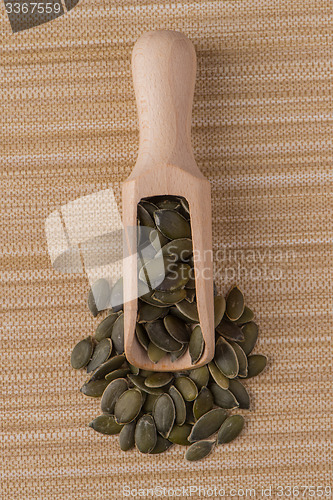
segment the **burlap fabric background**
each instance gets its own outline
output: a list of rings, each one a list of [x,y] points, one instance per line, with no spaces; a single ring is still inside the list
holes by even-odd
[[[194,486],[226,488],[225,498],[231,498],[231,488],[254,488],[259,499],[261,487],[273,486],[272,498],[278,498],[278,486],[327,486],[332,481],[332,208],[332,3],[327,1],[188,1],[184,2],[117,0],[82,1],[71,13],[45,25],[13,35],[2,5],[0,11],[1,33],[1,355],[1,499],[122,499],[124,488]],[[252,410],[246,413],[246,428],[241,437],[197,464],[184,463],[184,449],[176,446],[166,454],[153,457],[120,452],[116,438],[99,436],[86,426],[99,412],[99,403],[78,393],[85,376],[69,367],[70,350],[77,341],[93,331],[97,323],[86,308],[87,278],[60,274],[51,269],[44,231],[45,218],[55,209],[73,199],[113,186],[119,198],[121,182],[128,176],[135,160],[138,144],[136,111],[130,71],[130,52],[135,41],[143,31],[160,28],[181,29],[191,38],[197,49],[198,69],[193,116],[193,143],[197,162],[212,184],[214,225],[213,230],[218,288],[224,292],[237,281],[256,312],[261,334],[256,350],[269,356],[269,366],[263,375],[246,383],[253,401]]]

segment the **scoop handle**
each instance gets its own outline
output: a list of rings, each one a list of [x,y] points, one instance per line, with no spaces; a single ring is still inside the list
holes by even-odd
[[[191,143],[191,116],[196,74],[196,56],[193,44],[183,33],[164,30],[147,32],[139,38],[134,47],[132,55],[132,72],[138,112],[140,136],[138,159],[134,170],[139,173],[158,164],[170,163],[191,171],[199,172],[194,159]]]

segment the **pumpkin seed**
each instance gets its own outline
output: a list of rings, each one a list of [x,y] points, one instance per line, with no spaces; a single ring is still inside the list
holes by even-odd
[[[147,201],[140,200],[140,204],[149,214],[153,219],[154,212],[159,208],[154,203]]]
[[[133,375],[139,375],[140,369],[129,363],[130,370]]]
[[[248,369],[248,362],[247,357],[243,350],[238,343],[230,341],[230,344],[234,350],[236,354],[238,361],[239,367],[238,376],[244,379],[247,375]]]
[[[119,434],[122,429],[123,426],[117,423],[115,420],[114,416],[104,415],[100,415],[91,422],[88,425],[94,429],[96,431],[100,433],[108,435],[112,435]]]
[[[131,449],[135,446],[135,441],[134,437],[136,425],[136,421],[133,421],[129,423],[124,425],[121,430],[119,436],[119,441],[120,447],[122,451],[127,451]]]
[[[155,223],[157,227],[163,235],[172,240],[182,238],[191,238],[191,228],[189,223],[184,217],[174,210],[162,209],[155,211],[154,216]]]
[[[184,316],[187,321],[190,320],[194,322],[199,322],[199,317],[198,313],[197,304],[196,302],[190,303],[188,301],[184,300],[184,301],[180,302],[175,305],[179,312]]]
[[[242,293],[236,285],[230,291],[227,297],[226,304],[226,314],[230,320],[235,321],[240,318],[244,311],[244,297]]]
[[[178,200],[172,199],[168,198],[170,199],[165,199],[158,202],[157,203],[158,208],[163,209],[173,210],[177,210],[180,206],[180,201]]]
[[[214,360],[216,365],[223,374],[228,378],[233,378],[237,376],[239,368],[238,359],[235,352],[230,344],[222,337],[219,337],[216,343],[215,355]]]
[[[199,389],[202,389],[202,387],[207,386],[209,379],[209,371],[207,365],[204,365],[200,367],[195,369],[190,370],[189,375],[189,376],[195,383]]]
[[[172,385],[169,389],[169,394],[171,397],[173,401],[175,408],[176,415],[175,418],[175,424],[179,425],[183,425],[186,419],[186,407],[185,402],[181,394],[176,387]]]
[[[250,355],[248,358],[248,373],[246,378],[250,378],[258,375],[263,371],[267,364],[267,357],[263,355],[259,354],[253,354],[255,355]]]
[[[175,419],[175,407],[172,399],[169,394],[164,393],[159,396],[154,405],[153,411],[153,415],[157,430],[164,438],[168,438],[169,435],[174,423]]]
[[[170,304],[168,303],[163,303],[162,301],[155,299],[155,293],[157,292],[149,292],[149,294],[145,294],[140,297],[140,300],[147,303],[160,308],[162,309],[164,308],[168,308],[169,311]],[[164,295],[164,292],[158,292],[161,294],[163,293]]]
[[[194,273],[194,269],[192,266],[190,276],[188,282],[186,284],[185,288],[191,290],[196,288],[196,285]],[[190,262],[189,263],[190,265],[194,265]]]
[[[139,305],[137,318],[137,322],[139,323],[150,322],[159,319],[162,315],[166,313],[163,308],[154,306],[150,304],[149,304],[139,301]]]
[[[183,397],[185,401],[192,401],[196,398],[198,394],[198,390],[196,385],[192,379],[186,376],[181,376],[176,378],[174,384],[175,386],[179,391]]]
[[[144,414],[138,421],[135,430],[135,443],[138,449],[142,453],[149,453],[153,450],[156,445],[157,441],[157,435],[156,428],[153,417],[148,414]]]
[[[106,338],[99,342],[96,346],[90,361],[87,366],[87,372],[89,373],[93,371],[101,365],[110,357],[112,350],[112,342],[110,338]]]
[[[242,430],[244,426],[244,418],[240,415],[232,415],[225,420],[222,425],[218,433],[217,442],[219,444],[225,444],[230,442],[238,436]]]
[[[95,331],[94,337],[97,342],[99,342],[104,339],[106,338],[110,338],[112,333],[112,328],[114,324],[114,323],[118,317],[118,313],[112,313],[107,316],[103,320],[97,327]]]
[[[139,279],[148,286],[153,289],[157,287],[164,279],[168,271],[170,264],[170,262],[167,257],[155,257],[143,265],[139,272]]]
[[[169,241],[160,231],[156,229],[150,232],[149,238],[152,245],[157,252]]]
[[[170,354],[170,358],[172,362],[173,362],[179,359],[184,355],[188,348],[188,344],[184,344],[182,348],[178,351],[172,352]]]
[[[164,292],[171,292],[183,288],[186,284],[189,278],[189,274],[191,269],[189,265],[184,263],[170,265],[168,269],[168,273],[162,282],[156,288],[156,290]]]
[[[251,353],[256,343],[258,336],[258,327],[256,323],[251,321],[252,322],[247,323],[242,327],[242,331],[244,336],[244,339],[240,344],[243,350],[247,356]]]
[[[127,377],[137,388],[146,393],[154,395],[158,395],[162,393],[163,391],[162,389],[158,388],[148,388],[144,383],[144,376],[140,375],[136,375],[128,374]]]
[[[124,351],[124,314],[122,313],[116,320],[113,326],[111,338],[115,349],[117,353],[118,354],[122,354]]]
[[[155,224],[153,219],[146,208],[142,205],[138,203],[137,210],[137,215],[141,226],[155,228]]]
[[[110,303],[113,310],[113,312],[117,312],[121,310],[123,307],[123,278],[121,277],[114,285],[111,290],[111,292]]]
[[[94,317],[96,317],[100,311],[104,310],[108,308],[110,303],[110,287],[108,281],[102,278],[94,282],[89,291],[88,296],[88,306],[90,310]]]
[[[168,256],[173,257],[174,261],[175,262],[179,260],[186,261],[190,256],[193,252],[192,241],[190,238],[181,238],[179,239],[175,239],[166,243],[161,249],[156,256],[160,254],[164,256]]]
[[[212,360],[208,365],[209,371],[212,377],[217,384],[218,385],[223,389],[228,389],[229,385],[229,380],[220,370]]]
[[[146,378],[155,373],[155,372],[151,370],[147,370],[141,369],[140,371],[140,375],[145,378]]]
[[[109,385],[104,392],[101,401],[101,409],[104,414],[113,414],[115,405],[117,400],[128,388],[128,384],[126,379],[122,378],[114,380],[110,383],[106,381]]]
[[[210,390],[213,396],[213,397],[215,404],[221,408],[228,409],[233,409],[238,407],[239,405],[234,395],[228,390],[223,389],[215,383],[212,383],[209,387]]]
[[[185,457],[185,459],[189,461],[196,461],[200,460],[204,458],[210,454],[216,442],[212,441],[199,441],[194,443],[186,450]]]
[[[190,442],[194,442],[203,440],[209,437],[213,434],[216,433],[224,421],[227,417],[226,411],[220,408],[216,408],[210,410],[199,418],[192,428],[191,434],[189,435],[188,439]]]
[[[162,387],[168,384],[172,381],[174,377],[173,374],[166,372],[156,372],[146,378],[144,384],[148,387],[155,388]]]
[[[157,290],[156,289],[152,295],[152,298],[158,302],[160,304],[161,303],[165,305],[169,305],[178,303],[185,299],[187,295],[187,293],[185,289],[180,289],[170,292],[164,292]]]
[[[177,317],[169,315],[164,318],[163,322],[166,329],[169,334],[178,342],[183,343],[189,342],[190,335],[185,323]]]
[[[135,419],[138,415],[141,409],[143,402],[143,398],[140,390],[134,388],[127,390],[120,395],[117,400],[114,409],[114,415],[117,423],[121,424],[125,424],[130,422]]]
[[[116,379],[123,378],[125,378],[130,371],[130,369],[128,368],[124,368],[122,369],[118,369],[113,371],[109,373],[105,376],[105,379],[110,382]]]
[[[178,444],[184,446],[188,446],[191,444],[187,439],[191,432],[192,426],[186,423],[182,425],[175,425],[172,429],[168,437],[168,440],[175,444]]]
[[[189,205],[186,199],[182,197],[180,198],[180,202],[185,211],[189,214],[190,214],[190,213]]]
[[[222,319],[224,315],[226,307],[226,302],[224,297],[222,296],[215,296],[214,299],[214,322],[215,328],[218,326]]]
[[[107,374],[111,372],[120,368],[123,364],[125,360],[126,359],[124,354],[120,355],[116,355],[111,358],[97,368],[93,373],[90,378],[91,381],[95,380],[104,379]]]
[[[151,342],[153,342],[156,346],[165,351],[170,352],[174,351],[178,351],[182,348],[182,344],[178,342],[172,337],[169,334],[165,328],[163,321],[157,319],[157,321],[146,324],[146,329]]]
[[[187,289],[186,292],[186,298],[185,298],[189,303],[193,303],[195,301],[196,297],[196,293],[195,289]]]
[[[206,387],[202,387],[196,399],[193,404],[193,414],[196,421],[203,415],[210,411],[213,407],[214,403],[213,397],[211,391]]]
[[[150,343],[149,338],[145,329],[141,324],[137,323],[136,322],[135,332],[136,330],[136,335],[137,339],[142,347],[146,350],[148,349],[149,343]]]
[[[253,320],[254,316],[254,314],[252,310],[249,307],[245,306],[243,313],[240,318],[236,321],[237,325],[242,325],[249,322]]]
[[[161,349],[151,342],[149,342],[147,352],[148,357],[153,363],[157,363],[158,362],[166,355],[166,351],[165,351]]]
[[[71,354],[71,366],[75,369],[80,369],[84,367],[88,364],[93,353],[94,348],[93,339],[89,336],[76,344]]]
[[[109,382],[104,379],[100,380],[88,380],[88,381],[84,383],[80,390],[84,395],[91,397],[101,397],[105,389],[109,383]]]
[[[199,361],[203,353],[205,345],[200,325],[197,325],[193,330],[190,338],[189,347],[189,351],[191,358],[192,365]]]
[[[148,394],[142,408],[142,410],[146,413],[150,413],[153,411],[153,407],[155,403],[155,402],[159,396],[160,395]]]
[[[222,320],[216,328],[216,331],[222,336],[229,340],[238,341],[243,341],[244,339],[244,335],[242,330],[234,323],[227,319],[223,318]]]
[[[246,389],[240,381],[236,379],[232,379],[231,381],[230,379],[229,390],[232,392],[236,399],[239,404],[239,408],[244,409],[249,409],[250,407],[250,400],[249,395]]]
[[[157,439],[156,444],[152,451],[151,450],[150,454],[158,454],[162,453],[166,451],[171,447],[173,443],[166,439],[161,436],[157,435]]]

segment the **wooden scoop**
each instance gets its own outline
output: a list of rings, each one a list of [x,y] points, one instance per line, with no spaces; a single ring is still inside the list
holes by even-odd
[[[196,73],[196,57],[193,45],[184,34],[172,31],[152,31],[141,36],[134,46],[132,57],[133,78],[139,118],[140,138],[138,157],[133,171],[123,185],[123,219],[126,243],[130,249],[136,248],[136,233],[126,229],[137,226],[137,205],[143,197],[162,195],[174,195],[186,197],[190,210],[196,284],[196,294],[200,324],[205,342],[205,348],[201,359],[193,366],[188,350],[178,361],[171,362],[169,355],[155,364],[149,360],[146,352],[137,340],[135,332],[137,312],[137,299],[133,299],[133,290],[137,290],[137,258],[135,253],[126,258],[123,271],[124,281],[124,319],[125,353],[129,362],[142,369],[158,371],[176,371],[198,367],[209,362],[213,358],[215,345],[214,322],[211,205],[211,191],[210,184],[200,171],[195,161],[191,145],[191,115]]]

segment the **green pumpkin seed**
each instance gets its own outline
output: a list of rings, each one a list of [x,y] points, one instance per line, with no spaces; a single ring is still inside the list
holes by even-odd
[[[249,322],[253,320],[254,316],[254,314],[252,310],[249,307],[245,306],[243,313],[240,318],[236,321],[237,325],[242,325]]]
[[[209,371],[212,377],[217,384],[218,385],[223,389],[228,389],[229,385],[229,380],[219,369],[213,361],[211,361],[208,365]]]
[[[162,453],[166,451],[174,444],[169,441],[161,436],[157,435],[157,439],[155,447],[153,449],[150,453],[151,454],[158,454]]]
[[[184,289],[180,289],[170,292],[164,292],[157,290],[156,289],[152,295],[152,298],[160,304],[168,305],[172,305],[177,303],[180,302],[186,298],[187,294],[186,290]]]
[[[173,338],[169,334],[165,328],[163,321],[157,319],[157,321],[146,324],[146,329],[151,342],[152,342],[158,347],[163,350],[167,352],[178,351],[182,348],[182,344],[178,342]]]
[[[155,228],[155,224],[153,219],[146,208],[140,204],[138,204],[137,209],[137,215],[141,226]]]
[[[75,369],[80,369],[86,366],[89,362],[93,353],[94,345],[91,337],[90,336],[77,343],[73,350],[71,354],[71,366]]]
[[[223,318],[222,320],[216,328],[217,333],[222,336],[229,340],[238,341],[243,341],[244,339],[244,335],[242,330],[234,323],[227,319]]]
[[[197,304],[196,302],[190,303],[185,300],[181,302],[176,304],[176,307],[180,313],[184,316],[187,321],[197,322],[199,321],[199,317],[198,313]]]
[[[161,301],[156,299],[155,296],[156,292],[149,292],[149,294],[145,294],[140,297],[140,300],[148,304],[161,308],[161,309],[168,308],[169,311],[170,304],[168,303],[164,303]],[[165,294],[163,292],[159,292],[161,295],[162,293]]]
[[[148,388],[144,383],[145,377],[140,375],[136,375],[128,374],[127,377],[137,388],[146,393],[154,395],[158,395],[164,392],[163,391],[163,390],[159,388]]]
[[[199,418],[192,428],[191,434],[189,435],[188,439],[190,442],[194,442],[203,440],[209,437],[213,434],[216,433],[224,421],[227,417],[226,411],[220,408],[216,408],[210,410]]]
[[[167,315],[163,320],[165,328],[170,335],[178,342],[183,343],[189,342],[190,336],[189,330],[186,325],[183,321],[176,317],[171,315]]]
[[[192,364],[194,364],[199,361],[203,353],[205,345],[200,325],[197,325],[193,330],[190,338],[189,347],[189,351],[191,359]]]
[[[166,257],[155,257],[143,265],[139,272],[139,278],[142,282],[148,286],[153,289],[157,287],[164,279],[168,272],[169,266],[173,263]]]
[[[143,398],[140,390],[135,388],[133,389],[129,389],[121,394],[117,400],[114,409],[114,414],[116,421],[120,424],[124,424],[129,423],[137,417],[141,409],[143,402]]]
[[[102,278],[94,282],[89,291],[88,296],[88,306],[90,310],[94,317],[96,317],[100,311],[104,310],[108,308],[110,304],[110,287],[108,281]]]
[[[139,375],[140,369],[129,363],[129,367],[130,367],[131,374],[135,375]]]
[[[186,199],[182,197],[180,198],[180,202],[184,210],[189,214],[190,214],[189,204],[188,203]]]
[[[172,292],[182,288],[185,286],[189,278],[189,274],[191,269],[189,265],[184,263],[180,263],[178,264],[169,265],[168,273],[162,282],[156,288],[157,291],[168,292]]]
[[[238,361],[239,367],[238,376],[242,378],[243,378],[247,377],[248,369],[248,362],[247,357],[245,353],[238,343],[230,341],[230,344],[234,350],[236,354]]]
[[[155,211],[154,216],[155,223],[157,227],[163,235],[172,240],[182,238],[191,238],[191,228],[189,223],[184,217],[174,210],[162,209]]]
[[[141,417],[137,423],[135,431],[135,443],[138,449],[142,453],[149,453],[153,450],[156,445],[157,441],[157,435],[156,428],[153,417],[148,414],[146,414]]]
[[[214,299],[214,322],[215,328],[218,326],[222,319],[224,315],[226,307],[226,302],[224,297],[222,296],[215,296]]]
[[[184,344],[182,348],[178,351],[172,352],[170,354],[170,358],[172,362],[173,362],[179,359],[184,355],[188,348],[188,344]]]
[[[172,381],[174,377],[173,374],[166,372],[156,372],[146,378],[145,382],[144,382],[147,387],[154,388],[162,387],[168,384]]]
[[[234,378],[237,376],[239,368],[238,359],[235,352],[230,344],[222,337],[219,337],[216,343],[215,355],[214,360],[216,365],[221,372],[228,378]]]
[[[115,405],[117,400],[128,388],[128,384],[126,379],[122,378],[114,380],[110,383],[107,381],[105,382],[109,384],[103,394],[101,402],[101,409],[104,414],[113,414]]]
[[[217,442],[219,444],[225,444],[230,442],[238,436],[242,430],[244,426],[244,418],[240,415],[232,415],[225,420],[222,425],[218,433]]]
[[[111,294],[110,303],[112,308],[114,312],[117,312],[123,308],[123,278],[121,277],[114,285],[111,290]]]
[[[153,407],[159,395],[147,394],[147,396],[143,406],[142,409],[145,413],[150,413],[153,411]]]
[[[214,403],[213,397],[211,391],[206,387],[202,387],[193,405],[193,414],[196,421],[203,415],[210,411],[213,407]]]
[[[97,368],[93,373],[90,378],[91,381],[95,380],[104,379],[108,373],[109,373],[120,368],[126,360],[125,355],[121,354],[123,355],[116,355],[111,358]]]
[[[190,257],[193,252],[192,244],[192,240],[189,238],[180,238],[182,239],[177,239],[167,242],[161,249],[158,253],[157,256],[160,254],[164,256],[168,256],[173,257],[174,261],[175,262],[179,260],[186,261]]]
[[[135,433],[136,423],[137,422],[133,421],[132,422],[124,425],[121,430],[119,436],[119,441],[120,447],[122,451],[127,451],[131,449],[135,446],[135,440],[134,435]]]
[[[162,358],[166,356],[167,352],[161,349],[151,342],[149,342],[147,352],[148,358],[154,363],[155,363],[159,362]]]
[[[125,378],[130,371],[130,369],[128,368],[124,368],[122,369],[118,369],[113,371],[109,373],[105,376],[105,379],[110,382],[116,379],[123,378]]]
[[[263,371],[267,364],[267,357],[263,355],[259,354],[253,354],[255,355],[250,355],[248,358],[248,373],[246,378],[249,378],[254,377],[258,375]]]
[[[250,354],[255,346],[258,336],[259,329],[256,323],[251,321],[252,322],[247,323],[242,327],[242,331],[244,336],[244,340],[240,343],[240,345],[247,356]]]
[[[244,304],[244,297],[242,293],[237,286],[232,288],[229,293],[227,297],[226,304],[226,314],[230,320],[235,321],[239,319],[243,313],[245,305]]]
[[[97,342],[99,342],[104,339],[106,338],[110,338],[112,333],[112,328],[115,322],[118,317],[118,313],[111,313],[98,325],[95,331],[94,337]]]
[[[185,288],[188,289],[192,290],[196,288],[195,275],[193,267],[191,269],[190,277],[187,283],[186,284]],[[189,264],[193,266],[193,263],[191,263],[191,258]]]
[[[122,354],[124,351],[124,314],[122,313],[117,319],[114,324],[113,326],[111,338],[115,349],[117,353],[118,354]]]
[[[157,252],[169,241],[159,230],[154,230],[150,232],[149,238],[152,245]]]
[[[185,401],[193,401],[198,395],[198,390],[196,385],[193,380],[186,376],[181,376],[176,378],[174,384],[175,386],[179,391],[183,397]]]
[[[209,387],[210,390],[213,396],[214,402],[215,404],[221,408],[228,409],[233,409],[238,407],[239,405],[236,399],[232,393],[228,390],[223,389],[215,383],[212,383]]]
[[[108,386],[109,382],[104,379],[100,380],[88,380],[88,381],[84,383],[80,390],[84,395],[91,397],[101,397],[106,387]]]
[[[145,201],[141,200],[140,203],[140,204],[149,214],[153,219],[154,212],[159,208],[155,204],[149,201]]]
[[[115,420],[113,416],[105,415],[100,415],[91,422],[88,425],[98,432],[107,435],[112,435],[119,434],[122,429],[123,426],[118,424]]]
[[[169,435],[174,423],[175,419],[175,407],[172,399],[169,394],[164,393],[159,396],[154,405],[153,411],[153,415],[157,430],[164,438],[168,438]]]
[[[196,461],[200,460],[204,458],[210,454],[216,442],[212,441],[199,441],[194,443],[186,450],[185,457],[186,461]]]
[[[176,387],[172,385],[169,389],[169,394],[171,397],[173,401],[175,408],[176,415],[175,418],[175,424],[179,425],[183,425],[185,423],[186,417],[186,407],[185,402],[181,394]]]
[[[158,208],[160,209],[177,210],[180,206],[180,201],[178,200],[172,199],[168,198],[170,199],[165,199],[158,202],[157,203]]]
[[[149,304],[139,301],[139,305],[137,318],[137,322],[140,323],[149,322],[154,321],[158,319],[166,313],[163,308],[154,306],[150,304]]]
[[[198,368],[190,370],[189,375],[189,376],[195,383],[200,390],[203,386],[207,386],[209,379],[209,371],[207,365],[205,365]]]
[[[236,379],[232,379],[234,380],[230,380],[229,390],[232,392],[236,399],[239,404],[239,408],[244,409],[249,409],[250,407],[250,398],[248,393],[246,389],[240,381]]]
[[[186,424],[180,425],[175,425],[172,429],[169,435],[168,440],[175,444],[178,444],[182,446],[188,446],[191,444],[187,439],[191,432],[192,426],[189,424],[184,423]]]
[[[136,335],[137,339],[142,347],[146,350],[148,349],[149,343],[150,343],[149,338],[145,329],[141,324],[137,323],[136,322],[135,332],[136,330]]]
[[[140,371],[140,375],[145,378],[146,378],[151,375],[155,373],[155,372],[151,370],[147,370],[141,369]]]
[[[99,342],[96,346],[90,361],[87,366],[87,372],[89,373],[93,371],[105,362],[110,357],[112,350],[112,342],[110,338],[106,338]]]
[[[186,298],[185,298],[187,302],[192,303],[195,301],[196,297],[196,293],[195,289],[187,289],[186,292]]]

